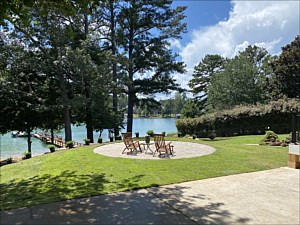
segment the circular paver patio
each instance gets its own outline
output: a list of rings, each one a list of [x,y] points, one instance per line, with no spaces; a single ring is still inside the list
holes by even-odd
[[[206,145],[195,143],[175,141],[172,141],[172,145],[174,146],[174,156],[165,157],[165,156],[160,157],[159,158],[157,152],[154,157],[150,150],[145,151],[142,144],[141,146],[143,151],[142,153],[131,154],[127,154],[127,152],[126,151],[123,155],[122,152],[125,147],[124,143],[117,143],[105,145],[98,147],[94,149],[94,153],[100,154],[111,157],[118,157],[136,159],[144,159],[155,160],[168,158],[169,159],[173,159],[188,158],[197,157],[214,153],[216,150],[212,147]],[[153,152],[155,151],[155,147],[153,144],[149,146]]]

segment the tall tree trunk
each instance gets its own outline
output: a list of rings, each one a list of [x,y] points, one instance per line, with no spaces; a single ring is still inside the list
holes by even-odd
[[[72,139],[72,135],[71,122],[69,104],[69,99],[68,97],[66,88],[64,79],[62,74],[60,74],[58,75],[59,81],[59,87],[61,92],[63,108],[64,112],[64,117],[65,135],[65,141],[71,141]]]
[[[85,87],[86,103],[86,109],[85,115],[86,113],[86,120],[85,118],[87,133],[87,138],[90,139],[90,143],[94,143],[93,132],[93,119],[92,106],[92,102],[91,95],[92,95],[91,91],[91,87],[90,82],[86,81],[85,83]]]
[[[87,138],[90,139],[90,143],[94,143],[93,132],[93,122],[92,103],[92,94],[91,85],[88,77],[85,77],[85,81],[84,86],[85,84],[85,90],[86,110],[85,115],[86,113],[86,117],[85,121],[86,125]],[[85,39],[86,39],[89,32],[89,31],[88,24],[89,26],[88,18],[87,14],[84,14],[84,25]]]
[[[134,35],[133,30],[134,30],[133,25],[133,23],[130,23],[129,45],[128,56],[129,61],[128,74],[130,82],[130,83],[128,86],[128,103],[127,122],[127,132],[132,132],[133,124],[133,113],[134,101],[135,91],[134,93],[133,78],[134,73],[133,70],[133,65],[132,63],[134,46],[133,39]]]
[[[32,144],[31,139],[31,129],[28,127],[26,132],[28,136],[27,137],[28,151],[30,154],[30,158],[32,155],[31,151],[32,153],[31,144]]]
[[[132,132],[133,124],[133,110],[134,102],[133,104],[134,96],[134,92],[130,90],[128,92],[128,103],[127,120],[127,132]]]
[[[116,90],[117,86],[117,68],[115,56],[116,56],[116,46],[115,27],[115,19],[114,4],[115,0],[111,0],[109,1],[110,15],[110,24],[111,38],[111,42],[112,48],[111,46],[113,59],[112,65],[113,77],[113,84],[115,85],[113,89],[113,109],[116,114],[118,110],[118,95]],[[119,135],[119,127],[115,127],[114,130],[115,137]]]
[[[54,144],[54,130],[52,126],[51,126],[50,130],[51,136],[51,143]]]

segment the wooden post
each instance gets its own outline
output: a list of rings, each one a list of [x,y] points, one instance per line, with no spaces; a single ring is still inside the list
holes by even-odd
[[[288,167],[296,169],[299,169],[300,167],[299,157],[300,153],[300,145],[298,144],[299,145],[294,144],[290,144],[289,147],[289,152],[288,163]]]
[[[288,167],[296,169],[299,169],[300,168],[299,155],[297,155],[289,154],[289,156]]]

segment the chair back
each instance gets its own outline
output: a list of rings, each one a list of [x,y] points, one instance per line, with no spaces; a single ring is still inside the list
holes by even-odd
[[[156,149],[158,149],[164,146],[165,146],[165,144],[164,135],[160,134],[156,134],[152,135],[154,136],[154,141]]]
[[[132,136],[132,132],[125,132],[127,133],[122,133],[123,140],[126,147],[127,147],[133,144]]]

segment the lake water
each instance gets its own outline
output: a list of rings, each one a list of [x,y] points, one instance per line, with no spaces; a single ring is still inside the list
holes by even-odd
[[[133,122],[133,135],[135,132],[139,132],[140,136],[145,136],[148,130],[152,130],[156,133],[167,132],[165,133],[173,132],[177,132],[176,124],[176,118],[135,118]],[[4,135],[0,135],[0,158],[3,159],[10,157],[22,157],[24,152],[27,151],[27,138],[17,137],[19,138],[11,138],[11,132]],[[32,155],[39,155],[49,151],[46,144],[39,140],[33,137],[32,140]],[[85,126],[72,126],[72,132],[73,140],[77,142],[84,143],[83,139],[86,137],[86,131]],[[105,142],[109,141],[108,135],[108,131],[104,130],[102,134],[103,140]],[[99,132],[94,132],[94,139],[97,140],[99,136]],[[64,131],[62,131],[55,134],[59,135],[64,137]],[[126,128],[120,131],[125,133]]]

